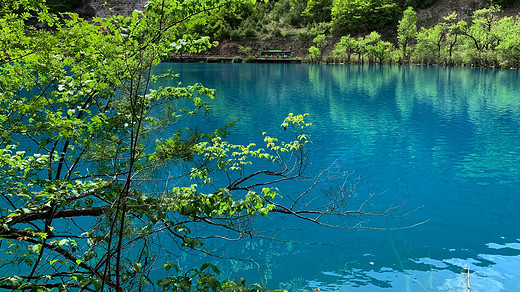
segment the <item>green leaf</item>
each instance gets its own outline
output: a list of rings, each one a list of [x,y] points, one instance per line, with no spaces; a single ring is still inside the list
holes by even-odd
[[[178,272],[178,266],[176,264],[170,263],[168,264],[163,264],[163,268],[164,267],[166,271],[168,271],[172,268],[175,269],[176,272]]]
[[[142,270],[142,263],[135,263],[134,266],[134,268],[136,272],[141,272]]]
[[[169,290],[170,286],[171,286],[172,280],[169,278],[165,278],[157,280],[157,284],[164,290]]]
[[[98,278],[92,278],[91,281],[92,285],[93,284],[96,291],[100,291],[103,285],[102,280]]]
[[[85,261],[88,261],[97,256],[97,254],[95,250],[92,250],[85,252],[83,255]]]
[[[35,244],[33,245],[29,245],[27,248],[29,252],[34,253],[39,253],[41,251],[42,245],[40,244]]]

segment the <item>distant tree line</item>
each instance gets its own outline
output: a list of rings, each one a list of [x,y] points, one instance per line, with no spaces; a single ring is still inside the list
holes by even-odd
[[[520,68],[520,21],[518,17],[500,17],[501,8],[497,5],[493,5],[487,8],[476,10],[470,20],[461,20],[456,13],[445,16],[443,21],[430,28],[417,28],[417,19],[416,12],[410,7],[404,11],[403,15],[397,26],[397,40],[396,45],[383,41],[377,32],[373,32],[365,36],[356,38],[349,35],[342,36],[334,46],[334,50],[325,58],[330,62],[365,63],[408,63],[477,66],[512,68]],[[310,59],[314,60],[315,49],[309,49]]]

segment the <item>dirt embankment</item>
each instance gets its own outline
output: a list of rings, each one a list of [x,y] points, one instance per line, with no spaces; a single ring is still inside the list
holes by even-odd
[[[211,56],[233,57],[237,56],[245,57],[257,55],[260,50],[285,50],[290,51],[293,57],[301,57],[307,55],[309,46],[312,45],[312,39],[308,39],[296,36],[288,36],[286,37],[255,38],[239,41],[223,41],[216,47],[206,52],[206,55]]]

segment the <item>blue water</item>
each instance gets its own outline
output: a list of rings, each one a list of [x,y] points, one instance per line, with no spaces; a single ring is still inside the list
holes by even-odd
[[[213,116],[197,126],[208,129],[223,124],[227,119],[239,120],[228,139],[235,143],[262,142],[262,132],[283,134],[279,126],[288,113],[309,113],[314,152],[312,171],[334,165],[351,172],[351,178],[359,180],[358,194],[379,193],[383,194],[373,203],[378,207],[385,207],[394,200],[407,202],[399,214],[407,216],[403,219],[381,218],[368,222],[368,226],[387,230],[344,230],[318,227],[310,224],[295,225],[293,221],[276,215],[259,221],[259,228],[274,229],[288,224],[293,230],[268,233],[282,240],[253,239],[242,243],[215,243],[214,250],[234,260],[214,258],[204,259],[221,265],[227,276],[242,275],[253,281],[261,281],[272,289],[283,288],[291,291],[310,290],[319,287],[323,291],[467,291],[469,270],[471,291],[520,291],[520,77],[518,71],[463,68],[410,66],[311,65],[304,64],[161,64],[156,70],[160,72],[172,69],[182,75],[179,80],[186,84],[198,82],[217,90],[218,98],[212,101]],[[297,191],[300,186],[282,186],[283,191]],[[320,196],[322,191],[317,188],[315,195]]]

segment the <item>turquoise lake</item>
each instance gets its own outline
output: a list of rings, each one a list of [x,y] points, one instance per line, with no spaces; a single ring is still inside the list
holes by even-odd
[[[301,223],[275,214],[258,221],[258,228],[274,230],[268,234],[281,240],[254,238],[239,242],[214,242],[209,247],[226,258],[205,257],[204,261],[219,264],[226,278],[238,275],[248,278],[248,283],[262,281],[271,289],[285,288],[291,291],[310,291],[319,287],[321,291],[468,291],[468,269],[471,292],[520,291],[520,72],[504,70],[421,66],[382,66],[285,64],[201,64],[176,63],[159,65],[155,73],[165,72],[170,69],[180,74],[179,81],[186,85],[199,82],[207,87],[216,89],[217,98],[212,101],[213,117],[208,117],[197,127],[209,129],[222,125],[229,119],[239,119],[228,138],[235,143],[254,142],[261,146],[263,139],[262,132],[281,133],[280,124],[289,113],[299,114],[308,113],[314,148],[312,170],[316,171],[333,165],[351,173],[352,178],[360,182],[356,189],[360,194],[381,193],[375,202],[383,207],[395,200],[407,200],[401,212],[408,215],[403,219],[379,218],[367,225],[388,230],[342,230]],[[281,186],[282,191],[297,192],[301,186]],[[322,196],[324,189],[314,189],[315,196]],[[292,230],[281,230],[288,225]]]

